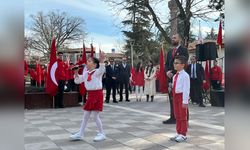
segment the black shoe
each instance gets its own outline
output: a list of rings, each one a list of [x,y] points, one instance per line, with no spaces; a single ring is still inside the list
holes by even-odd
[[[200,104],[199,107],[207,107],[203,104]]]
[[[124,101],[120,99],[119,102],[120,102]]]
[[[109,103],[109,101],[105,100],[105,103]]]
[[[59,106],[59,108],[66,108],[63,106]]]
[[[126,100],[126,102],[130,102],[130,100]]]
[[[113,100],[113,103],[117,103],[119,102],[115,100],[114,102]]]
[[[173,119],[171,118],[162,122],[164,124],[176,124],[176,121]]]

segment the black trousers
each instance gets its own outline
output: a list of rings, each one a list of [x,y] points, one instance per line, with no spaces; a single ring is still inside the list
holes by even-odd
[[[69,91],[76,91],[76,85],[74,81],[74,79],[70,79],[69,81],[68,79],[68,83],[67,86]]]
[[[44,87],[45,85],[45,81],[43,79],[41,82],[41,86]]]
[[[129,97],[129,91],[128,93],[129,89],[129,82],[121,82],[120,85],[120,92],[119,90],[120,94],[120,100],[123,100],[123,87],[125,87],[125,91],[126,99],[127,101]]]
[[[36,81],[32,79],[31,80],[31,86],[36,86]]]
[[[173,98],[172,91],[169,91],[169,95],[170,107],[170,119],[171,119],[175,120],[174,113],[173,100]]]
[[[60,107],[58,108],[63,107],[64,107],[63,104],[63,95],[64,91],[65,81],[63,80],[59,80],[58,83],[58,92],[55,98],[55,107],[57,108]]]
[[[221,89],[221,83],[217,83],[218,80],[211,80],[211,84],[214,90],[215,89]]]
[[[116,82],[114,81],[109,82],[111,83],[106,83],[106,92],[107,90],[106,97],[106,101],[109,102],[110,98],[111,91],[112,89],[112,93],[113,101],[116,101]]]
[[[202,90],[202,86],[198,79],[192,79],[191,77],[190,81],[191,79],[190,86],[190,95],[192,103],[195,102],[201,105],[203,104]]]

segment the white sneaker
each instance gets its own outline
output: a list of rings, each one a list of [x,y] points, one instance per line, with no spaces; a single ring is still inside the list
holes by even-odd
[[[177,134],[169,139],[172,141],[175,141],[176,139],[179,135],[180,134]]]
[[[76,133],[71,135],[70,138],[73,140],[82,140],[83,138],[83,136],[79,134],[79,132]]]
[[[106,136],[104,134],[100,133],[98,133],[94,139],[94,142],[97,142],[102,141],[106,139]]]
[[[175,140],[177,142],[183,142],[187,140],[187,137],[183,135],[179,135]]]

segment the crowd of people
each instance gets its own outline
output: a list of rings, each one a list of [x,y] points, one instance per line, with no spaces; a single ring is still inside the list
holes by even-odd
[[[153,102],[156,94],[157,85],[157,81],[159,74],[159,69],[150,59],[145,66],[140,60],[134,69],[128,63],[126,57],[123,57],[121,63],[116,63],[113,57],[108,59],[110,60],[104,62],[105,57],[104,53],[100,53],[100,61],[94,57],[88,58],[87,62],[84,63],[81,56],[76,64],[73,63],[68,60],[64,61],[62,52],[58,52],[56,75],[58,84],[58,92],[55,101],[55,108],[63,108],[63,92],[75,91],[79,92],[79,102],[84,101],[84,111],[83,118],[79,132],[70,136],[73,139],[81,139],[84,135],[85,129],[91,113],[93,113],[99,132],[94,140],[99,141],[106,139],[106,137],[102,128],[102,123],[98,114],[103,110],[103,101],[108,104],[110,101],[110,96],[112,91],[112,99],[113,103],[117,103],[125,101],[130,103],[129,95],[133,89],[135,89],[136,101],[141,102],[139,101]],[[167,78],[168,93],[170,104],[170,118],[164,121],[163,124],[176,124],[176,135],[170,139],[181,143],[187,139],[187,123],[189,116],[188,105],[189,99],[193,104],[197,104],[201,107],[205,107],[202,94],[203,90],[203,84],[207,82],[203,66],[198,62],[195,56],[190,56],[190,64],[186,63],[188,62],[189,54],[187,49],[181,46],[181,40],[179,35],[175,34],[172,38],[172,42],[173,48],[168,51],[165,65],[165,69]],[[45,66],[41,67],[37,60],[36,69],[29,69],[25,64],[25,75],[29,72],[32,86],[44,86],[47,72]],[[213,89],[220,89],[222,81],[222,69],[217,65],[217,61],[214,59],[214,65],[211,69],[210,78]],[[104,99],[103,92],[104,87],[106,90],[106,95]],[[119,93],[119,100],[117,100],[117,93]],[[124,89],[125,91],[125,99],[124,96]]]

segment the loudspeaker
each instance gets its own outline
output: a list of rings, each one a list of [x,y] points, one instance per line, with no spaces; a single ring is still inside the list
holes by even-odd
[[[208,43],[204,43],[204,54],[206,59],[207,57],[207,60],[216,60],[214,59],[218,58],[217,50],[216,43],[214,42],[206,42]]]
[[[213,90],[213,88],[210,92],[210,100],[211,106],[224,107],[225,103],[224,94],[225,93],[224,90]]]
[[[197,61],[216,60],[214,59],[218,58],[217,49],[215,42],[206,42],[208,43],[201,44],[197,44],[196,47],[196,55]]]
[[[202,44],[197,44],[196,47],[196,55],[197,61],[205,61],[204,56],[204,45]]]

